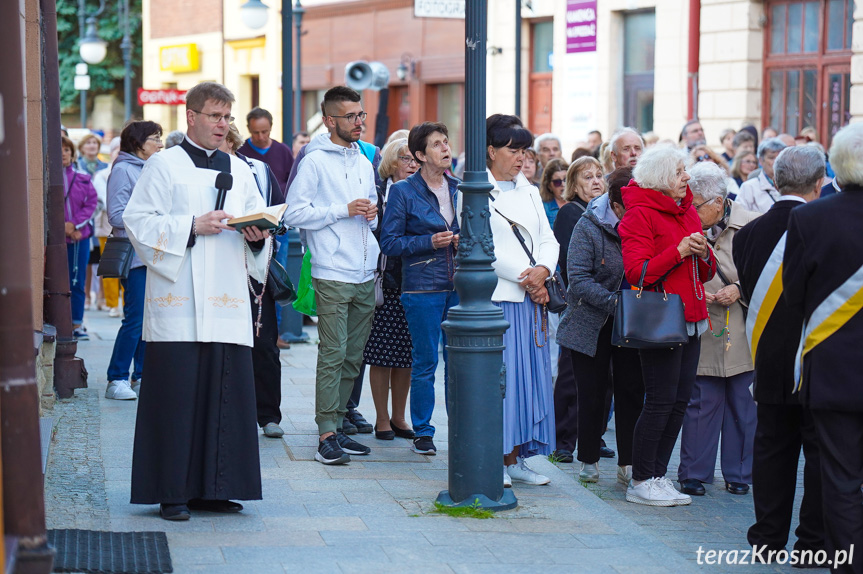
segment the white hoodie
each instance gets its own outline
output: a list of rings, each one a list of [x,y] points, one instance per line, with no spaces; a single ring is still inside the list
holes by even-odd
[[[364,156],[355,142],[349,149],[333,143],[329,134],[319,134],[309,143],[288,191],[286,201],[288,205],[284,218],[286,224],[304,230],[307,247],[311,250],[312,278],[358,284],[373,280],[380,250],[376,239],[371,231],[377,227],[378,218],[368,223],[363,215],[348,217],[348,204],[357,199],[366,198],[376,205],[377,195],[372,164]]]

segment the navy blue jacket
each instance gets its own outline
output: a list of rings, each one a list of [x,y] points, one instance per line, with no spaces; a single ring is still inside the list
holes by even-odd
[[[381,226],[380,241],[382,252],[388,256],[402,258],[402,292],[449,291],[454,290],[453,279],[455,268],[455,250],[452,244],[444,248],[433,249],[431,237],[438,232],[451,231],[455,234],[459,233],[458,219],[454,217],[452,224],[448,226],[441,213],[437,198],[429,188],[419,172],[391,186]],[[451,197],[454,205],[457,191],[458,179],[444,175],[448,183]]]

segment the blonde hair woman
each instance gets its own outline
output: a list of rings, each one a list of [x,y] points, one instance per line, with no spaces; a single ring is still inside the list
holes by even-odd
[[[108,167],[108,164],[97,157],[101,149],[102,140],[98,135],[91,133],[81,138],[78,143],[78,150],[80,155],[77,161],[77,167],[82,173],[86,173],[93,177],[95,173]]]

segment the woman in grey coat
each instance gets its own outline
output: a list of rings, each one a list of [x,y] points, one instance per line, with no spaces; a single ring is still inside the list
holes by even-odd
[[[578,392],[578,460],[582,463],[579,478],[586,482],[597,482],[599,477],[598,466],[600,439],[605,425],[604,406],[609,381],[608,372],[612,367],[618,454],[618,480],[627,485],[631,477],[633,432],[643,404],[643,386],[640,362],[637,350],[611,346],[611,335],[618,288],[626,288],[620,238],[617,232],[617,225],[624,212],[620,189],[629,183],[632,173],[631,168],[620,168],[609,174],[609,192],[593,199],[575,227],[569,244],[567,269],[569,278],[567,296],[568,306],[562,317],[557,336],[558,344],[569,349]]]

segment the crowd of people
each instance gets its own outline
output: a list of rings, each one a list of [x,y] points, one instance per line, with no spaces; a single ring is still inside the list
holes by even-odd
[[[689,505],[713,481],[718,452],[727,493],[752,496],[757,520],[747,535],[751,544],[781,550],[788,541],[800,449],[805,456],[804,495],[795,549],[836,551],[863,541],[861,406],[853,381],[855,337],[861,328],[863,255],[853,234],[863,176],[863,128],[853,124],[834,135],[829,158],[811,130],[796,137],[746,127],[722,132],[714,148],[697,120],[686,122],[676,143],[623,126],[606,140],[595,130],[565,161],[560,138],[550,133],[534,137],[517,116],[494,114],[486,122],[489,217],[497,282],[492,298],[510,325],[505,334],[502,482],[541,485],[551,482],[525,462],[533,454],[579,464],[579,480],[597,482],[600,457],[617,457],[617,476],[630,503],[666,507]],[[253,419],[268,437],[282,436],[277,304],[267,290],[269,264],[284,226],[297,227],[308,252],[320,339],[316,377],[317,462],[335,466],[372,451],[350,435],[373,432],[376,440],[408,439],[414,453],[435,456],[433,416],[438,359],[448,360],[442,323],[459,298],[455,287],[460,231],[459,163],[444,123],[425,122],[393,134],[382,150],[361,141],[366,113],[359,93],[342,86],[329,89],[320,103],[325,133],[295,135],[293,149],[269,137],[274,117],[258,107],[248,113],[246,141],[230,116],[234,95],[221,84],[202,83],[186,95],[187,128],[162,152],[162,128],[153,122],[133,121],[123,129],[110,167],[97,159],[99,141],[86,137],[77,147],[64,137],[70,279],[75,333],[82,333],[89,244],[101,200],[113,237],[129,237],[137,253],[128,276],[122,279],[124,317],[109,368],[107,399],[139,399],[133,466],[132,503],[159,504],[163,519],[187,520],[193,511],[238,512],[241,500],[261,498]],[[670,347],[636,348],[611,342],[622,291],[631,289],[665,292],[683,301],[685,339]],[[249,226],[236,233],[225,220],[283,204],[287,207],[276,233]],[[558,270],[565,282],[567,309],[550,314],[546,280]],[[374,426],[357,412],[366,365],[376,414]],[[681,438],[677,485],[667,476],[677,438]],[[614,413],[617,452],[602,438]],[[218,203],[221,174],[232,174],[226,201]],[[104,200],[93,184],[106,171]],[[448,397],[448,370],[444,369],[443,393]]]

